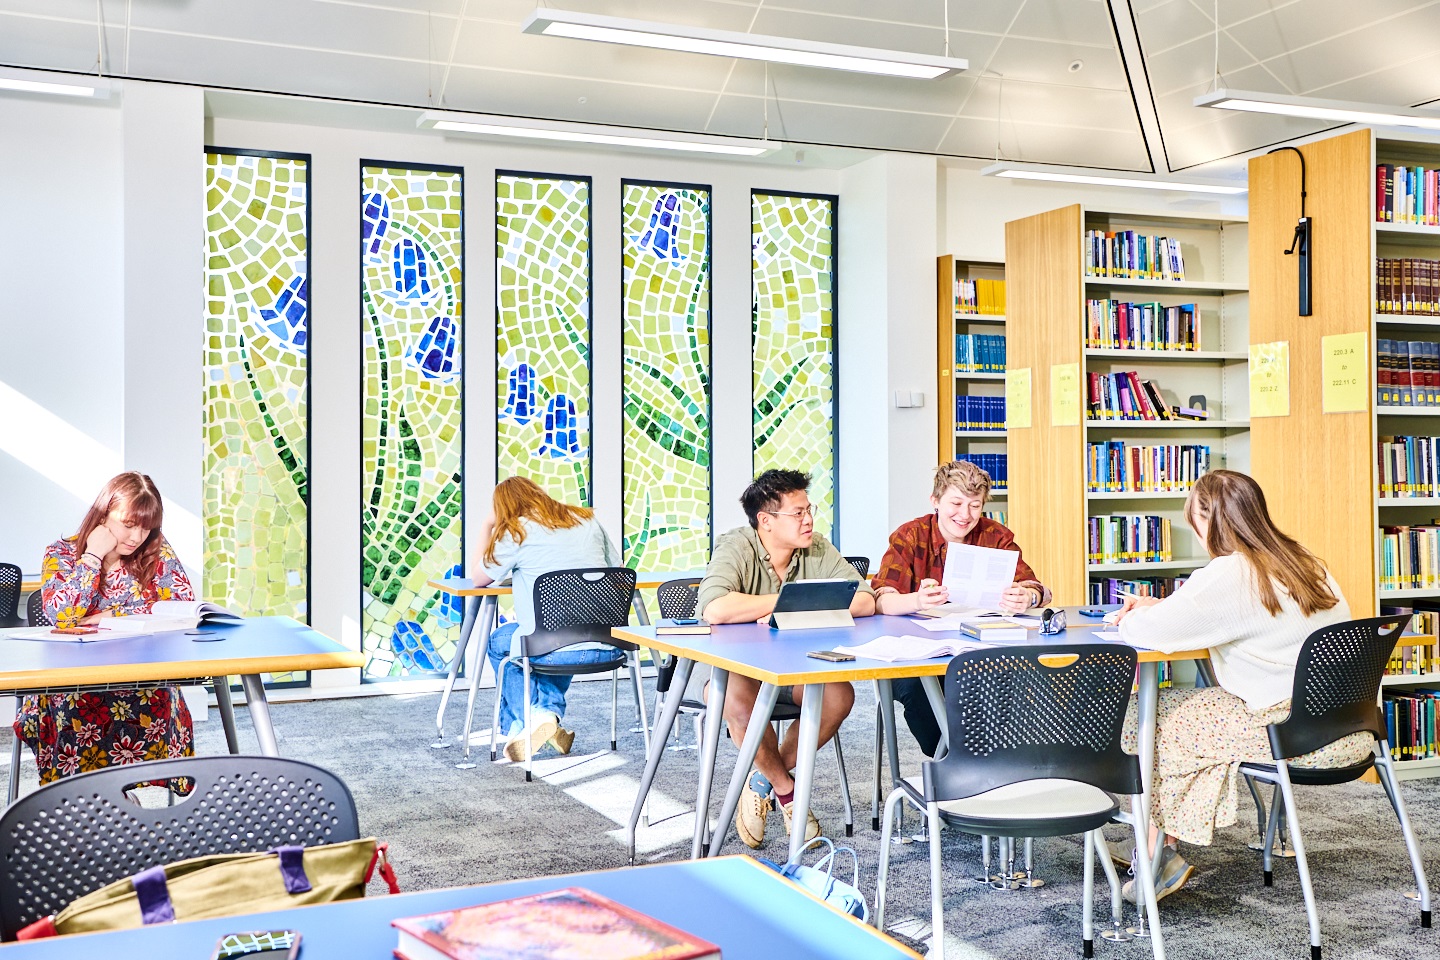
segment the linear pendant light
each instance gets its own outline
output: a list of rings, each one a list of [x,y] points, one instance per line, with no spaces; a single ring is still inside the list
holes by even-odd
[[[47,95],[54,95],[94,99],[109,99],[112,94],[112,83],[108,78],[89,76],[74,76],[50,74],[18,69],[0,69],[0,91]],[[64,76],[63,80],[46,78]]]
[[[998,162],[983,168],[980,173],[985,176],[1093,185],[1231,195],[1247,193],[1247,184],[1215,180],[1171,177],[1139,173],[1088,173],[1081,168],[1014,162]]]
[[[1398,126],[1440,130],[1440,114],[1382,105],[1234,90],[1220,89],[1194,98],[1194,106],[1276,115],[1383,126]]]
[[[418,119],[417,126],[424,129],[494,138],[570,142],[619,147],[744,157],[764,156],[777,151],[783,145],[774,141],[737,138],[695,136],[590,124],[579,124],[488,115],[426,111]]]
[[[968,69],[968,60],[890,50],[718,30],[544,8],[537,8],[521,27],[524,33],[580,39],[686,52],[917,79],[940,79]]]

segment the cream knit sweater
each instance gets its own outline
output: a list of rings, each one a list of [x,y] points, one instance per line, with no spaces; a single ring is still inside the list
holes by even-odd
[[[1302,643],[1312,632],[1327,625],[1350,619],[1350,610],[1335,580],[1327,573],[1327,584],[1340,601],[1336,606],[1305,617],[1293,599],[1276,584],[1282,611],[1273,617],[1260,602],[1253,566],[1238,554],[1214,558],[1159,604],[1133,611],[1119,625],[1120,636],[1129,643],[1162,652],[1208,649],[1217,680],[1223,688],[1243,699],[1253,712],[1288,699],[1293,691],[1294,673]]]

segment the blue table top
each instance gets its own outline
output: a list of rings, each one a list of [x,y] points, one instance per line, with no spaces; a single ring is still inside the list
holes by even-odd
[[[389,921],[573,886],[585,887],[719,946],[725,960],[774,956],[797,960],[899,960],[918,956],[866,925],[827,906],[749,858],[737,856],[533,879],[297,908],[267,913],[153,926],[141,929],[12,944],[0,950],[8,960],[68,960],[79,957],[206,959],[221,936],[235,932],[292,929],[302,933],[302,960],[390,960],[398,938]]]
[[[197,628],[199,635],[178,631],[136,636],[118,636],[82,643],[65,641],[0,638],[0,691],[28,690],[41,686],[59,686],[107,683],[130,683],[363,666],[364,657],[290,617],[256,617],[237,622],[220,621]]]

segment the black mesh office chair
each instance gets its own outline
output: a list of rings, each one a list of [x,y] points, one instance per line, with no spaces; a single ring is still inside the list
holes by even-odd
[[[18,566],[7,563],[0,563],[0,628],[24,626],[24,622],[19,615],[19,601],[21,592],[22,576],[21,570]]]
[[[843,558],[853,566],[862,578],[868,578],[869,574],[870,562],[869,557],[857,556],[847,556]]]
[[[890,838],[898,803],[903,800],[926,814],[929,836],[933,935],[931,957],[943,960],[943,904],[941,890],[941,822],[967,834],[1002,837],[1002,886],[1012,887],[1014,839],[1085,834],[1085,860],[1082,917],[1084,957],[1093,957],[1093,861],[1097,850],[1106,850],[1100,828],[1115,819],[1135,826],[1138,863],[1148,859],[1139,758],[1122,750],[1121,733],[1138,659],[1134,649],[1106,643],[1013,647],[962,654],[948,664],[944,682],[950,750],[943,758],[922,764],[922,776],[904,779],[891,793],[885,805],[877,894],[876,925],[883,930]],[[1163,957],[1163,939],[1155,909],[1154,877],[1142,869],[1140,885],[1151,922],[1152,950]],[[1118,929],[1121,891],[1109,854],[1098,857],[1111,885],[1113,920]],[[1122,812],[1113,794],[1131,796],[1129,815]]]
[[[501,678],[512,659],[518,661],[524,673],[524,727],[531,730],[530,676],[534,674],[558,676],[612,673],[611,750],[617,749],[618,669],[628,665],[641,717],[641,726],[648,754],[649,729],[640,677],[638,646],[613,638],[610,628],[628,625],[636,583],[636,572],[626,567],[599,567],[548,572],[537,577],[533,591],[536,628],[531,635],[520,638],[520,655],[503,658],[498,667],[495,705],[491,731],[491,760],[497,758],[496,737],[499,725]],[[613,655],[593,663],[536,663],[533,659],[581,643],[604,645],[613,649]],[[526,782],[533,780],[532,757],[528,737],[524,762]]]
[[[1274,763],[1243,763],[1239,769],[1247,778],[1275,784],[1279,798],[1272,797],[1270,816],[1265,818],[1258,794],[1251,783],[1263,838],[1263,875],[1265,886],[1273,885],[1272,851],[1282,805],[1289,828],[1309,923],[1312,959],[1319,960],[1321,953],[1319,920],[1292,785],[1324,786],[1352,782],[1374,768],[1398,819],[1418,890],[1422,927],[1431,927],[1430,895],[1420,852],[1399,789],[1390,755],[1384,720],[1377,705],[1381,679],[1405,626],[1406,617],[1381,617],[1349,621],[1322,628],[1309,635],[1301,649],[1295,674],[1290,717],[1268,728]],[[1355,733],[1369,733],[1375,738],[1375,755],[1340,769],[1294,766],[1288,762]]]
[[[353,797],[343,781],[325,769],[299,760],[256,756],[224,755],[174,759],[111,767],[62,779],[21,797],[0,815],[0,940],[14,940],[17,930],[108,884],[157,865],[210,854],[263,851],[284,845],[316,845],[351,841],[361,837]],[[124,792],[138,782],[190,777],[195,783],[191,795],[171,806],[144,809],[127,799]]]
[[[694,617],[701,578],[679,578],[663,582],[657,589],[657,606],[663,619],[685,619]],[[657,665],[656,684],[657,695],[653,715],[658,718],[664,696],[669,690],[676,668],[676,658],[666,653]],[[694,718],[696,745],[700,742],[700,717],[704,715],[705,704],[691,697],[681,701],[680,712]]]
[[[41,591],[36,591],[29,596],[27,603],[27,625],[32,626],[53,626],[53,621],[44,613],[43,596]]]

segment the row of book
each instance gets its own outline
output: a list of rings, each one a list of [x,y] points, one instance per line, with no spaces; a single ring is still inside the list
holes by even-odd
[[[1086,347],[1098,349],[1126,349],[1196,351],[1201,349],[1197,306],[1193,303],[1167,307],[1159,302],[1141,303],[1102,299],[1088,299],[1087,304],[1087,324]]]
[[[1392,762],[1401,762],[1428,759],[1437,756],[1436,701],[1440,696],[1440,690],[1416,688],[1402,692],[1385,692],[1383,699],[1383,709]]]
[[[1440,462],[1440,437],[1414,436],[1381,436],[1377,444],[1377,470],[1379,481],[1379,495],[1384,498],[1407,498],[1440,497]]]
[[[1210,447],[1206,445],[1182,444],[1156,445],[1128,445],[1121,441],[1108,441],[1087,444],[1087,491],[1095,492],[1187,493],[1196,480],[1210,468]]]
[[[1090,420],[1206,420],[1209,414],[1205,409],[1166,405],[1157,382],[1152,379],[1141,380],[1135,371],[1107,374],[1087,373],[1087,415]]]
[[[971,463],[983,470],[991,479],[991,492],[1002,492],[1008,490],[1008,456],[1004,454],[967,454],[957,455],[956,460]]]
[[[987,510],[983,511],[983,516],[993,520],[1002,525],[1008,526],[1008,512],[1004,510]]]
[[[1380,586],[1382,590],[1413,589],[1429,589],[1440,586],[1440,526],[1432,524],[1419,524],[1381,527],[1381,557]]]
[[[1428,407],[1440,405],[1440,343],[1425,341],[1408,341],[1377,338],[1376,385],[1378,403],[1383,405]]]
[[[1440,261],[1416,258],[1377,258],[1376,271],[1375,312],[1385,314],[1414,315],[1440,315]]]
[[[1152,515],[1101,515],[1088,518],[1087,561],[1091,563],[1117,563],[1170,561],[1173,557],[1173,546],[1170,519]]]
[[[1376,167],[1376,222],[1422,225],[1440,225],[1440,204],[1436,201],[1440,192],[1440,177],[1434,169],[1383,163]]]
[[[1085,271],[1087,276],[1106,278],[1147,279],[1184,281],[1185,269],[1180,240],[1164,237],[1146,236],[1131,230],[1110,232],[1088,229],[1085,239]]]
[[[1095,605],[1120,604],[1124,599],[1123,594],[1128,593],[1140,596],[1161,598],[1168,597],[1186,581],[1187,577],[1175,577],[1115,578],[1117,577],[1092,578],[1088,586],[1089,603]]]
[[[1005,427],[1005,396],[988,396],[962,395],[956,397],[956,425],[958,429],[1003,431]]]
[[[956,372],[974,373],[979,372],[1003,372],[1006,368],[1005,336],[992,334],[956,334],[955,367]]]
[[[955,284],[955,306],[957,313],[997,316],[1003,316],[1006,310],[1005,281],[986,279],[966,280],[956,279]]]
[[[1386,667],[1385,676],[1422,676],[1440,671],[1440,660],[1437,660],[1437,647],[1432,627],[1424,642],[1400,645],[1396,647]],[[1436,616],[1434,610],[1414,615],[1413,620],[1424,620],[1433,624]]]

